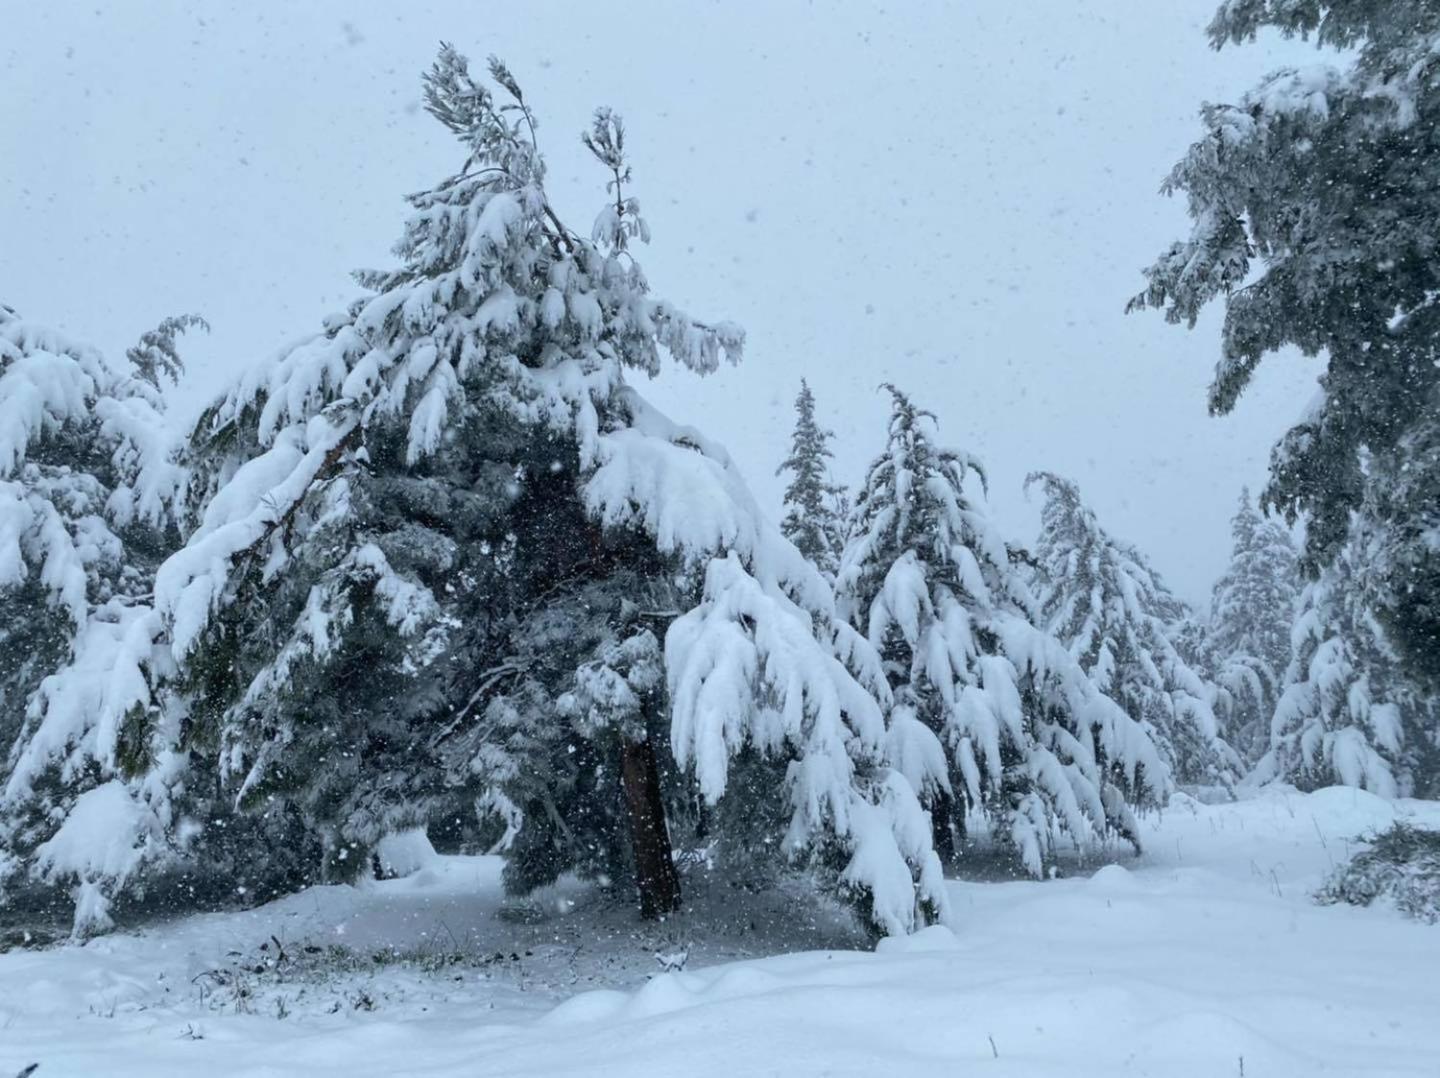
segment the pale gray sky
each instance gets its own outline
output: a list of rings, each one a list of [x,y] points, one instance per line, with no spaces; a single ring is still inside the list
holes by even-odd
[[[1113,531],[1141,545],[1185,597],[1202,601],[1228,557],[1228,520],[1241,484],[1261,485],[1270,446],[1308,400],[1318,364],[1288,355],[1269,362],[1235,416],[1209,419],[1203,393],[1219,348],[1215,312],[1191,333],[1122,309],[1147,263],[1186,227],[1182,204],[1157,195],[1160,179],[1198,132],[1199,101],[1234,99],[1270,67],[1318,59],[1309,47],[1272,41],[1215,55],[1202,36],[1215,0],[1037,0],[1028,4],[801,2],[482,3],[476,0],[71,3],[5,0],[0,51],[0,300],[97,343],[114,356],[164,314],[195,310],[212,321],[213,336],[190,344],[186,408],[353,297],[350,268],[386,265],[406,208],[399,197],[451,173],[462,157],[451,137],[419,108],[419,76],[443,37],[478,59],[491,51],[506,57],[540,115],[554,198],[572,227],[587,229],[603,197],[603,178],[576,138],[596,104],[613,105],[627,117],[638,193],[655,239],[642,258],[655,290],[701,316],[736,319],[750,332],[744,366],[703,381],[677,373],[649,390],[661,407],[723,441],[775,516],[795,388],[809,377],[826,423],[838,431],[837,475],[853,485],[883,439],[882,379],[898,382],[939,415],[946,440],[981,454],[991,469],[993,509],[1009,533],[1031,540],[1037,513],[1020,492],[1025,472],[1044,467],[1076,478]]]

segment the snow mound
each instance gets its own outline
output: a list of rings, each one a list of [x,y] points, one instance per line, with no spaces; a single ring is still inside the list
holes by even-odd
[[[388,835],[378,843],[375,854],[383,875],[392,878],[408,877],[437,864],[439,857],[422,827]]]
[[[880,954],[900,956],[914,954],[955,951],[962,949],[959,939],[951,929],[943,925],[933,925],[908,936],[887,937],[877,944],[876,953]]]
[[[1138,890],[1139,886],[1132,873],[1116,863],[1102,867],[1091,876],[1089,881],[1090,889],[1102,893],[1129,893]]]
[[[1388,827],[1396,818],[1396,807],[1394,802],[1357,787],[1335,786],[1321,789],[1302,796],[1305,809],[1312,816],[1337,828],[1350,827],[1357,834],[1372,829]]]

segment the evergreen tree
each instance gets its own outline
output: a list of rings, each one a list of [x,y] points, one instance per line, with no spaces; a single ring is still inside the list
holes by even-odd
[[[1366,553],[1357,570],[1357,582],[1398,657],[1400,673],[1412,683],[1410,691],[1417,696],[1440,697],[1440,552],[1440,443],[1440,389],[1434,390],[1424,414],[1399,441],[1394,455],[1375,462],[1357,522]],[[1440,737],[1439,725],[1431,729],[1430,737]]]
[[[143,334],[138,342],[126,352],[135,377],[149,383],[156,391],[161,389],[163,377],[176,384],[185,366],[178,352],[177,337],[191,329],[198,328],[208,332],[210,328],[208,322],[197,314],[166,317],[159,325]]]
[[[197,783],[211,775],[247,813],[292,812],[323,847],[329,876],[354,875],[384,832],[422,822],[476,796],[510,824],[510,884],[523,889],[566,870],[628,874],[649,914],[679,902],[664,809],[682,785],[718,812],[733,773],[761,760],[774,783],[745,791],[774,807],[759,845],[820,868],[884,932],[904,932],[943,912],[943,885],[914,792],[884,764],[885,715],[862,681],[876,660],[836,617],[827,583],[763,517],[719,446],[657,413],[626,382],[627,371],[657,374],[662,350],[700,375],[739,357],[743,336],[733,325],[700,323],[651,295],[631,246],[649,238],[629,186],[621,121],[603,109],[583,141],[609,172],[609,200],[588,237],[566,228],[548,199],[532,113],[510,71],[492,59],[489,85],[471,77],[465,58],[446,45],[425,80],[426,108],[466,145],[463,171],[415,197],[393,271],[359,275],[370,294],[327,321],[324,332],[247,373],[201,420],[190,442],[196,529],[155,574],[153,637],[171,666],[171,720],[150,722],[135,692],[122,755],[135,782],[148,782],[179,758]],[[656,743],[667,730],[675,766],[666,765]]]
[[[777,475],[789,471],[793,475],[783,497],[787,509],[780,528],[807,559],[829,577],[833,578],[844,543],[844,488],[831,481],[827,462],[833,457],[828,444],[834,433],[819,426],[816,420],[814,396],[803,378],[795,403],[796,421],[790,454],[777,471]]]
[[[1311,577],[1338,558],[1358,510],[1372,538],[1345,576],[1362,585],[1399,658],[1398,672],[1432,695],[1440,684],[1440,544],[1434,543],[1434,453],[1416,476],[1410,455],[1440,438],[1440,304],[1440,265],[1433,239],[1440,224],[1440,144],[1431,136],[1440,122],[1440,10],[1415,0],[1227,0],[1208,28],[1213,46],[1245,42],[1267,28],[1343,50],[1343,66],[1278,70],[1235,105],[1208,105],[1201,111],[1207,131],[1169,175],[1164,190],[1186,192],[1194,229],[1147,270],[1148,287],[1131,305],[1163,308],[1169,320],[1193,325],[1202,307],[1221,296],[1226,307],[1221,356],[1209,395],[1212,412],[1229,412],[1265,354],[1289,345],[1326,358],[1319,394],[1274,451],[1265,503],[1306,524],[1305,568]]]
[[[891,757],[930,804],[938,848],[950,853],[967,819],[985,817],[1031,875],[1041,875],[1059,829],[1078,842],[1115,832],[1139,845],[1130,806],[1148,802],[1167,787],[1167,773],[1144,729],[1097,688],[1062,645],[1037,624],[1038,613],[1024,580],[1021,555],[1009,548],[966,487],[970,477],[985,478],[976,459],[934,443],[935,418],[890,385],[893,401],[886,448],[870,467],[855,507],[850,539],[837,580],[842,610],[878,651],[894,695],[891,729]]]
[[[1222,736],[1212,705],[1214,692],[1203,676],[1184,659],[1171,638],[1171,627],[1183,619],[1186,610],[1139,551],[1108,534],[1082,500],[1076,483],[1041,471],[1028,476],[1026,485],[1039,484],[1046,495],[1037,554],[1037,587],[1042,624],[1064,644],[1096,687],[1147,729],[1174,778],[1181,782],[1231,785],[1239,778],[1240,760]]]
[[[1268,749],[1270,720],[1278,698],[1280,681],[1290,659],[1290,629],[1294,620],[1299,578],[1296,555],[1288,533],[1277,522],[1265,520],[1253,505],[1246,489],[1232,523],[1233,547],[1230,565],[1214,587],[1207,644],[1214,677],[1223,688],[1222,705],[1232,744],[1252,763]]]
[[[1292,636],[1292,656],[1272,722],[1269,750],[1256,767],[1256,781],[1283,780],[1307,790],[1334,784],[1362,787],[1381,796],[1434,796],[1440,787],[1440,750],[1435,731],[1440,728],[1440,708],[1434,698],[1417,693],[1400,673],[1394,656],[1374,619],[1365,608],[1363,594],[1356,584],[1350,545],[1302,594]]]
[[[147,652],[144,602],[158,561],[175,543],[185,480],[166,430],[156,369],[138,365],[129,374],[113,370],[95,349],[21,318],[11,309],[0,305],[0,747],[0,879],[25,867],[56,882],[78,878],[81,920],[104,924],[104,902],[85,871],[87,852],[43,848],[51,820],[70,812],[116,772],[115,758],[122,714],[108,706],[113,693],[145,695]],[[167,320],[164,333],[171,376],[179,369],[173,334],[198,320]],[[100,797],[112,812],[142,813],[119,785]]]
[[[5,507],[0,512],[0,583],[4,590],[4,623],[0,630],[0,733],[8,749],[38,681],[67,659],[93,608],[120,594],[143,589],[143,574],[124,540],[141,541],[143,526],[163,527],[176,494],[176,473],[165,470],[158,395],[111,370],[96,350],[21,318],[9,308],[0,305],[0,479]]]
[[[1196,671],[1213,672],[1214,666],[1209,624],[1197,611],[1187,605],[1178,618],[1167,626],[1167,635],[1182,659]]]

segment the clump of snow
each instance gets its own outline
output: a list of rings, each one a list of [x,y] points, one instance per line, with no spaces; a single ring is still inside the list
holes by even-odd
[[[48,872],[84,875],[99,874],[120,877],[127,876],[137,863],[134,837],[140,830],[142,810],[129,795],[123,783],[112,781],[84,793],[77,800],[59,831],[39,848],[39,861]]]
[[[906,955],[961,951],[963,947],[959,939],[950,928],[942,925],[932,925],[907,936],[891,936],[879,941],[876,947],[876,954]]]
[[[53,882],[77,879],[75,929],[77,937],[112,927],[106,886],[121,886],[146,859],[148,845],[156,836],[156,821],[144,804],[136,799],[121,781],[111,781],[84,792],[76,800],[56,834],[36,849],[36,868],[43,878]]]

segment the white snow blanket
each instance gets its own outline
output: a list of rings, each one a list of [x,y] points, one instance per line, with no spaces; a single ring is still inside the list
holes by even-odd
[[[1195,1076],[1280,1078],[1436,1075],[1440,1060],[1434,972],[1440,968],[1440,932],[1382,908],[1317,907],[1308,896],[1359,834],[1401,817],[1440,826],[1440,803],[1385,801],[1361,791],[1335,788],[1308,795],[1277,789],[1240,803],[1206,807],[1182,797],[1162,818],[1143,821],[1148,853],[1140,860],[1077,867],[1068,878],[1039,882],[951,882],[956,925],[885,943],[877,953],[824,949],[729,963],[683,915],[670,925],[641,931],[623,910],[574,927],[576,887],[531,906],[533,924],[501,910],[496,859],[426,857],[410,877],[361,886],[317,888],[250,912],[197,917],[75,946],[0,955],[0,1076],[37,1061],[36,1078],[202,1074],[214,1078],[296,1075],[559,1076],[952,1076],[1111,1078],[1122,1075]],[[276,945],[322,960],[337,943],[362,956],[383,948],[440,954],[458,946],[485,958],[457,965],[377,964],[282,982],[256,974],[248,998],[226,991],[207,970],[273,958]],[[665,938],[690,947],[689,969],[666,974],[646,951]]]

